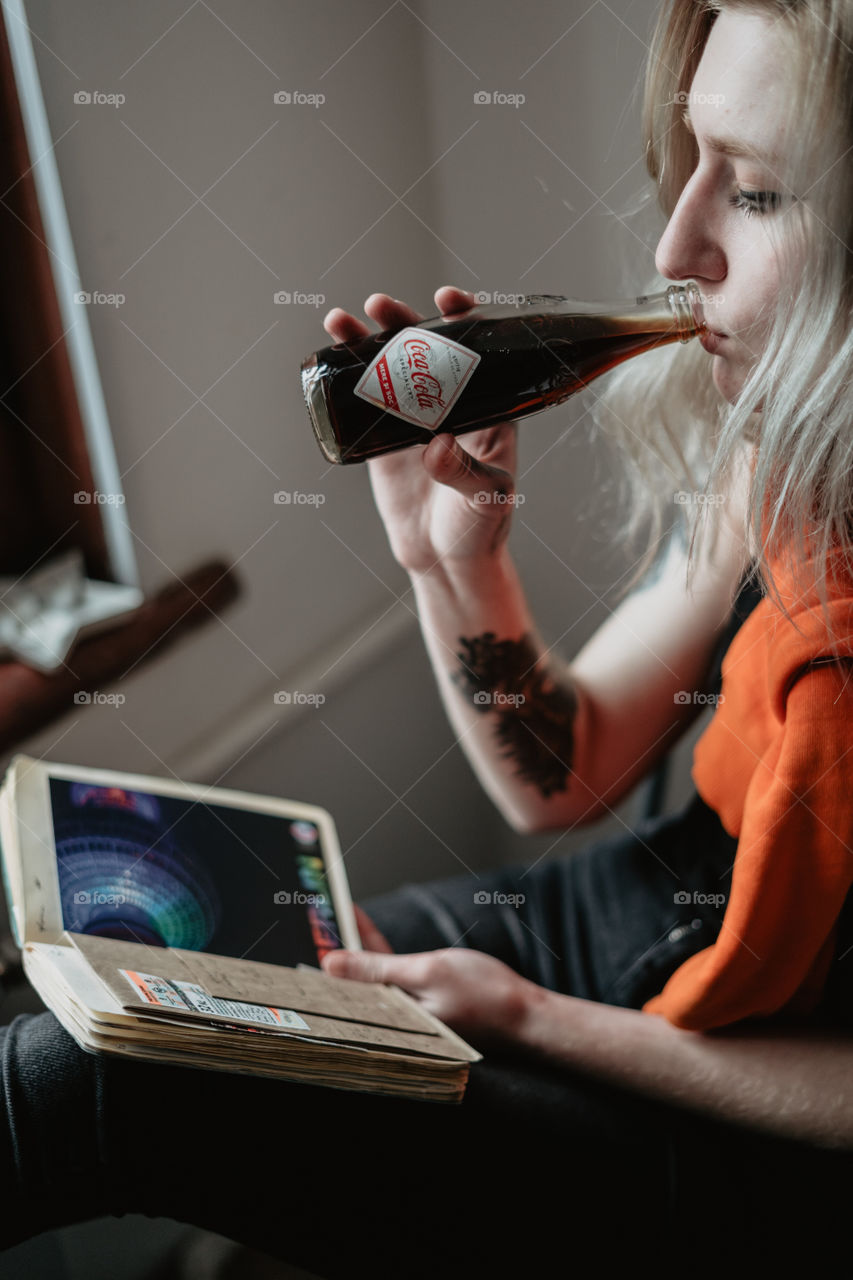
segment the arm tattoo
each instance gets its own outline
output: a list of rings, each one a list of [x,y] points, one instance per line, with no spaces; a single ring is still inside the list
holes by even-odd
[[[462,665],[459,671],[450,675],[453,683],[471,698],[476,711],[497,715],[496,731],[505,758],[515,761],[517,776],[538,787],[543,797],[566,789],[574,752],[573,725],[577,710],[577,699],[573,690],[562,686],[537,664],[537,650],[529,633],[518,640],[498,640],[492,631],[473,637],[459,637],[463,649],[456,654]]]

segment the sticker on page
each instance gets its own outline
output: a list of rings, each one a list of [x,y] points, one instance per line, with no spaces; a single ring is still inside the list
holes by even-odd
[[[213,996],[198,984],[175,980],[169,980],[151,974],[121,969],[121,973],[130,983],[141,998],[148,1003],[168,1008],[184,1008],[203,1014],[211,1014],[229,1018],[238,1021],[263,1023],[275,1026],[307,1031],[311,1028],[295,1011],[239,1001],[226,1000]]]

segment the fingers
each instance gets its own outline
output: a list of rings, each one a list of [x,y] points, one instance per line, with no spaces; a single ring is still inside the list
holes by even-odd
[[[349,313],[345,312],[342,308],[333,308],[324,318],[323,325],[327,332],[337,342],[353,342],[368,335],[369,331],[368,327]]]
[[[399,958],[395,956],[365,951],[357,952],[342,950],[327,952],[322,958],[321,963],[324,971],[331,976],[353,979],[367,982],[388,983],[397,981],[400,969]]]
[[[408,325],[417,324],[422,318],[416,311],[386,294],[374,293],[367,298],[364,305],[365,312],[378,326],[380,331],[388,329],[399,329]],[[325,317],[323,323],[327,332],[338,342],[354,342],[369,335],[370,329],[361,321],[341,308],[333,308]]]
[[[364,306],[365,313],[378,324],[380,329],[400,328],[404,326],[417,324],[423,317],[408,305],[385,294],[375,293],[366,298]]]
[[[369,982],[394,984],[412,993],[427,989],[429,984],[431,968],[435,960],[435,953],[428,952],[399,955],[362,951],[335,950],[325,954],[321,961],[323,970],[331,976]]]
[[[474,293],[451,286],[443,286],[435,292],[434,299],[439,311],[444,315],[466,310],[477,304]]]
[[[426,446],[422,458],[423,466],[433,480],[451,487],[468,499],[478,503],[491,501],[487,495],[502,494],[505,501],[514,491],[514,481],[509,472],[479,460],[465,450],[455,437],[445,432],[439,434]]]
[[[387,294],[374,293],[367,298],[364,305],[365,314],[377,324],[380,330],[395,329],[418,324],[423,318],[416,310]],[[352,342],[367,336],[370,331],[367,325],[341,308],[333,308],[325,317],[323,323],[326,330],[335,341]],[[452,286],[443,286],[434,293],[435,304],[442,315],[466,310],[475,305],[475,294]]]

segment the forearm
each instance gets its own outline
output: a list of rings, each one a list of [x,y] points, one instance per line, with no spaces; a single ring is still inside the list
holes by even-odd
[[[531,987],[518,1030],[518,1040],[537,1057],[580,1070],[645,1095],[752,1129],[821,1146],[853,1150],[853,1038],[830,1033],[762,1028],[711,1033],[683,1031],[660,1016],[579,999]]]
[[[521,831],[566,826],[583,820],[592,811],[597,799],[584,780],[585,761],[589,758],[591,718],[588,701],[564,664],[545,653],[510,556],[504,545],[491,561],[448,570],[440,565],[428,573],[411,576],[423,636],[447,715],[479,780],[509,822]]]

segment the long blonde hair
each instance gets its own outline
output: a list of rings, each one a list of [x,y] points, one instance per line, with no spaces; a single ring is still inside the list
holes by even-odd
[[[644,76],[643,127],[646,163],[667,220],[696,164],[697,145],[681,119],[693,77],[714,22],[723,10],[745,11],[775,21],[790,48],[790,82],[786,87],[791,116],[778,188],[797,197],[783,210],[762,220],[780,256],[780,289],[765,349],[755,362],[735,405],[724,401],[711,380],[711,358],[696,341],[666,346],[617,368],[596,386],[590,412],[597,428],[621,456],[625,519],[619,533],[630,546],[645,529],[645,549],[621,595],[633,588],[656,560],[678,490],[692,490],[704,496],[679,508],[689,530],[688,585],[695,570],[698,538],[717,532],[713,515],[732,488],[751,442],[755,446],[746,535],[756,550],[751,573],[789,618],[768,561],[778,556],[800,593],[815,592],[824,611],[828,602],[827,569],[853,576],[853,325],[851,321],[851,244],[853,240],[853,153],[845,154],[853,144],[853,3],[843,0],[662,0]],[[786,237],[801,237],[805,265],[797,273],[783,247]],[[646,290],[663,287],[658,275]]]

